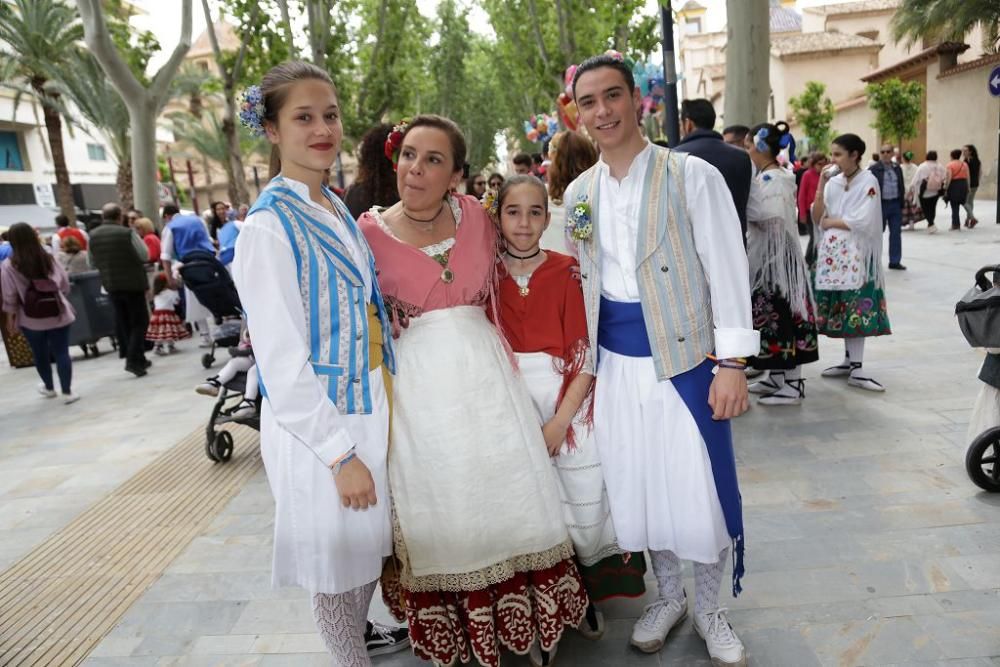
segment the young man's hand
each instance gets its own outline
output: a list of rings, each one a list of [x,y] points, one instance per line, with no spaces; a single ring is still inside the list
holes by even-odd
[[[710,387],[708,402],[713,411],[713,420],[726,420],[734,418],[746,412],[749,408],[749,397],[746,377],[743,371],[738,369],[719,367]]]

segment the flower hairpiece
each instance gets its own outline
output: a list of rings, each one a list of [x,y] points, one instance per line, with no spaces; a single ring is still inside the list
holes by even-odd
[[[399,123],[394,126],[385,141],[384,152],[387,158],[392,162],[394,169],[397,167],[399,154],[404,135],[409,125],[409,119],[402,119]]]
[[[492,189],[487,189],[481,200],[481,204],[489,216],[495,223],[498,222],[498,193]]]
[[[264,136],[265,132],[263,124],[265,113],[263,94],[259,85],[252,85],[242,92],[240,99],[239,116],[240,123],[245,127],[255,136]]]
[[[581,195],[577,202],[567,214],[568,227],[570,235],[574,240],[579,241],[589,240],[592,236],[593,228],[591,213],[591,208],[585,196]]]
[[[764,153],[769,152],[770,148],[765,140],[769,135],[769,131],[767,127],[761,127],[754,137],[755,146],[758,151]]]

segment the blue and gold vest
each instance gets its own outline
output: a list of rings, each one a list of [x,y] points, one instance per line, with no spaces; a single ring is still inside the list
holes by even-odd
[[[310,363],[317,376],[326,383],[328,396],[343,414],[369,414],[373,411],[369,377],[369,343],[381,340],[383,362],[391,373],[395,372],[391,330],[376,275],[374,257],[355,221],[341,200],[328,189],[323,190],[366,257],[366,266],[357,266],[344,242],[330,227],[317,217],[315,210],[279,176],[267,185],[250,211],[268,210],[277,216],[291,244],[296,264],[310,347]],[[372,289],[371,305],[377,310],[381,332],[369,332],[369,308],[362,271],[368,272]],[[262,372],[261,386],[266,380]]]

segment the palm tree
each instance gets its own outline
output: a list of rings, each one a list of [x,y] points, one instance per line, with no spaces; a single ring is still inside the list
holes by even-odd
[[[204,160],[216,163],[229,173],[230,161],[230,147],[229,140],[223,131],[223,120],[213,113],[206,114],[199,120],[187,113],[179,112],[170,115],[173,132],[177,141],[183,144]],[[266,157],[270,155],[270,144],[262,137],[253,136],[244,126],[238,126],[239,153],[244,156],[255,154]],[[232,178],[230,178],[230,191],[232,191]],[[206,165],[206,174],[209,173]]]
[[[112,153],[118,165],[116,183],[120,202],[124,208],[132,206],[133,202],[130,126],[128,111],[118,93],[113,87],[97,61],[90,53],[81,50],[60,69],[59,78],[51,82],[51,88],[59,94],[60,98],[69,101],[90,124],[106,136]],[[68,119],[73,116],[64,113]]]
[[[904,0],[891,21],[895,40],[904,41],[909,46],[923,39],[945,41],[962,41],[968,32],[978,25],[982,25],[984,41],[983,48],[990,53],[997,53],[1000,49],[1000,4],[995,0]]]
[[[188,62],[182,65],[177,74],[171,83],[171,96],[175,98],[187,98],[190,114],[196,118],[201,119],[203,111],[205,98],[221,92],[221,81],[210,73],[193,63]]]
[[[75,11],[60,0],[12,0],[12,2],[0,2],[0,42],[5,42],[10,48],[4,57],[7,61],[4,69],[19,79],[25,80],[31,91],[42,104],[44,120],[56,178],[56,198],[62,213],[75,220],[75,209],[71,184],[66,163],[62,135],[62,121],[57,100],[58,93],[52,91],[49,85],[55,71],[66,64],[75,50],[75,45],[83,36],[83,30]],[[4,77],[2,86],[18,89],[13,79]]]

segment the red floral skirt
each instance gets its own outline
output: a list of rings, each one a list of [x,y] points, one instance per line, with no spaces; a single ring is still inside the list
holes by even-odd
[[[188,338],[190,334],[183,322],[174,310],[154,310],[152,314],[146,335],[146,339],[152,341],[175,341]]]
[[[480,590],[455,592],[446,591],[414,592],[402,587],[398,574],[398,562],[390,560],[397,567],[387,566],[381,579],[384,601],[397,621],[407,621],[414,654],[420,658],[448,665],[476,660],[485,667],[498,667],[503,648],[524,656],[537,638],[543,650],[549,650],[559,641],[566,626],[577,627],[582,621],[589,602],[577,567],[571,559],[565,559],[546,569],[518,573],[505,581]]]

